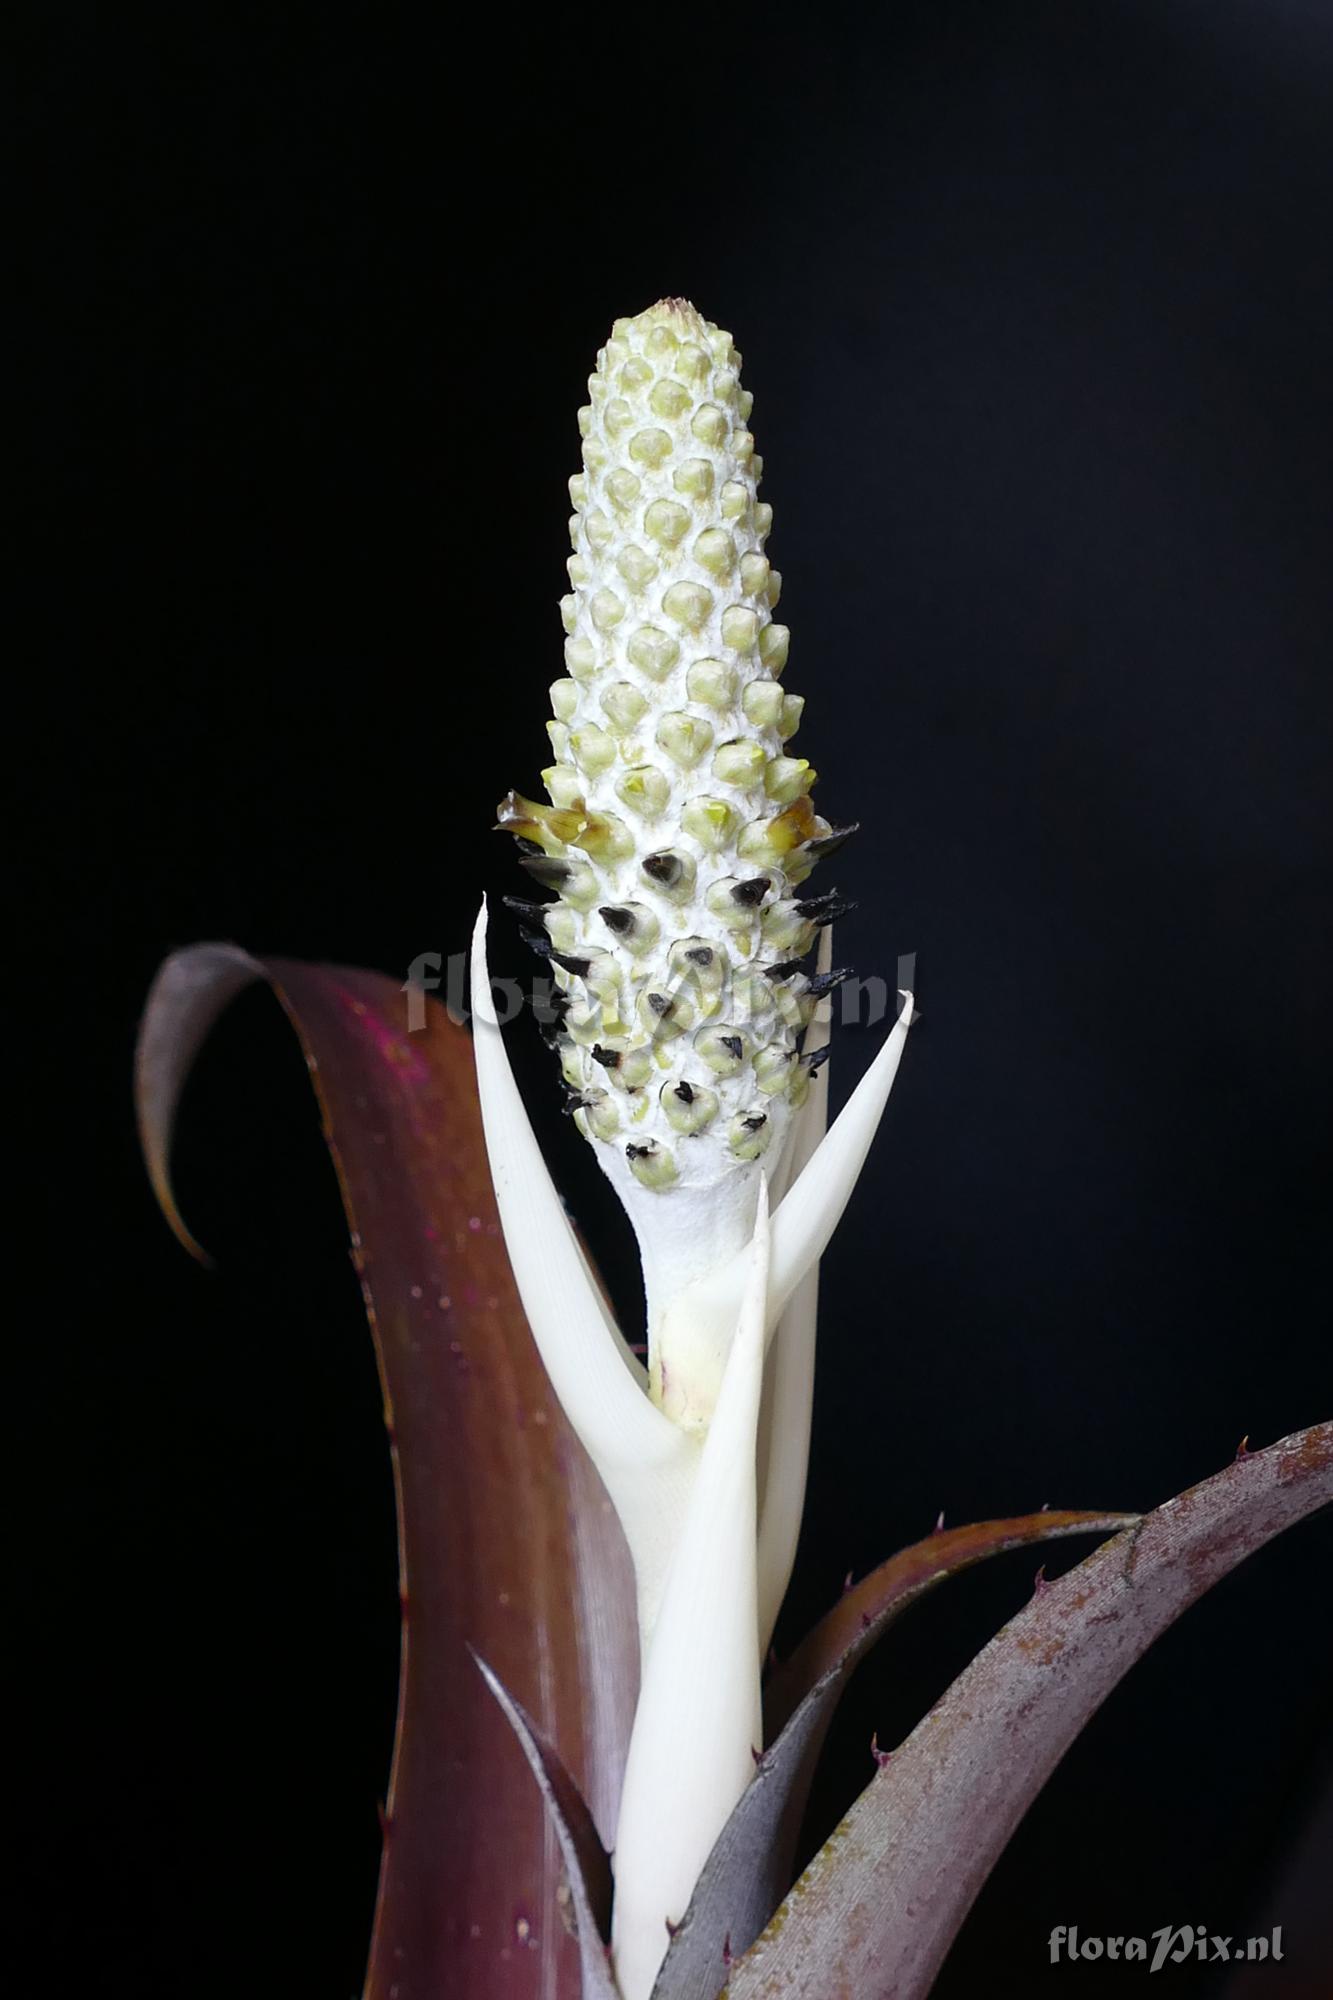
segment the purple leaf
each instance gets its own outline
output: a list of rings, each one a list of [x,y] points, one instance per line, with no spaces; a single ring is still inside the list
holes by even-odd
[[[765,1689],[766,1737],[773,1740],[813,1689],[850,1671],[891,1621],[934,1585],[984,1559],[1022,1547],[1079,1534],[1112,1534],[1138,1522],[1137,1514],[1046,1509],[1035,1514],[1000,1519],[937,1531],[893,1556],[844,1593],[791,1654],[773,1670]]]
[[[609,1859],[581,1794],[552,1747],[541,1736],[520,1703],[516,1702],[486,1663],[474,1654],[479,1670],[514,1731],[525,1754],[560,1845],[579,1944],[583,1981],[582,2000],[618,2000],[608,1961],[613,1884]]]
[[[1323,1424],[1240,1459],[1104,1544],[1086,1561],[1039,1592],[989,1644],[871,1782],[730,1978],[731,2000],[924,2000],[974,1899],[1029,1804],[1088,1719],[1153,1640],[1219,1579],[1268,1540],[1333,1499],[1333,1425]]]
[[[716,1844],[666,1956],[653,2000],[712,2000],[725,1976],[724,1952],[743,1953],[757,1937],[789,1885],[795,1845],[820,1750],[851,1670],[902,1611],[937,1583],[987,1557],[1023,1546],[1074,1534],[1113,1532],[1133,1516],[1050,1511],[937,1532],[889,1559],[840,1600],[771,1679],[765,1694],[766,1734],[776,1736]]]
[[[177,953],[162,966],[146,1006],[137,1058],[137,1092],[145,1157],[161,1204],[181,1240],[201,1255],[176,1211],[167,1172],[177,1100],[197,1051],[226,1002],[255,979],[272,984],[303,1045],[341,1185],[381,1372],[397,1493],[404,1619],[398,1724],[365,2000],[576,2000],[582,1986],[577,1950],[559,1918],[560,1855],[513,1737],[466,1654],[468,1642],[482,1651],[560,1749],[603,1829],[613,1827],[637,1682],[637,1630],[628,1553],[601,1484],[556,1405],[515,1295],[496,1215],[479,1120],[470,1038],[430,1000],[423,1032],[409,1033],[401,987],[380,973],[254,959],[230,944],[207,944]]]

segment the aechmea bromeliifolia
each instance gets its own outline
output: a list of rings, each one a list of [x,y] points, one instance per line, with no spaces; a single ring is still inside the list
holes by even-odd
[[[1145,1517],[1057,1510],[933,1533],[870,1573],[779,1666],[765,1691],[770,1735],[760,1761],[760,1666],[791,1568],[801,1513],[810,1422],[818,1262],[864,1159],[905,1046],[912,999],[828,1134],[816,1064],[826,1050],[831,910],[805,879],[838,834],[809,804],[810,773],[785,748],[796,711],[777,679],[785,659],[744,398],[728,338],[675,300],[617,326],[599,362],[578,480],[568,674],[556,683],[549,807],[507,798],[501,815],[558,901],[522,907],[559,984],[557,1033],[572,1105],[634,1219],[648,1278],[650,1371],[623,1341],[581,1251],[525,1115],[490,999],[484,907],[474,935],[473,1048],[490,1170],[522,1315],[498,1267],[459,1026],[410,1000],[404,1035],[396,980],[354,969],[261,959],[217,941],[172,953],[153,982],[135,1057],[140,1128],[154,1188],[179,1237],[197,1251],[171,1195],[170,1144],[181,1088],[218,1012],[256,978],[276,986],[319,1078],[393,1425],[406,1653],[367,1994],[394,1994],[407,1975],[433,1993],[568,1992],[575,1967],[553,1924],[563,1866],[586,2000],[686,2000],[686,1996],[890,1992],[922,2000],[1012,1828],[1106,1693],[1158,1634],[1237,1561],[1329,1500],[1331,1427],[1317,1425],[1236,1463]],[[790,1830],[847,1673],[919,1589],[1006,1547],[1122,1528],[1078,1569],[1039,1589],[888,1759],[788,1895]],[[522,1768],[498,1768],[463,1641],[522,1743],[551,1811],[544,1837],[509,1789]],[[633,1597],[607,1503],[554,1407],[555,1396],[597,1470],[634,1564]],[[535,1704],[535,1720],[507,1687],[512,1674]]]
[[[637,1575],[642,1677],[615,1846],[614,1964],[625,2000],[643,2000],[713,1842],[750,1778],[760,1741],[760,1666],[795,1555],[808,1457],[818,1262],[860,1169],[896,1073],[912,1011],[910,994],[885,1045],[828,1135],[816,1072],[826,1055],[831,926],[838,894],[810,892],[806,877],[848,835],[812,807],[813,770],[789,749],[803,703],[782,686],[789,633],[773,619],[781,582],[763,551],[770,525],[732,338],[675,298],[613,325],[580,413],[584,469],[571,480],[572,591],[562,602],[566,674],[551,686],[553,763],[542,773],[550,804],[509,793],[499,810],[529,872],[556,900],[518,906],[559,990],[557,1044],[574,1115],[620,1195],[637,1234],[646,1280],[649,1369],[642,1369],[609,1317],[535,1143],[494,1022],[481,913],[474,942],[473,997],[481,1103],[500,1211],[518,1288],[555,1390],[601,1474],[624,1527]]]

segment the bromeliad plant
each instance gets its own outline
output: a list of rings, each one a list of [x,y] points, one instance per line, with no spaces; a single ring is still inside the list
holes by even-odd
[[[137,1056],[141,1132],[158,1197],[185,1242],[167,1175],[174,1106],[197,1047],[232,994],[261,976],[275,985],[304,1042],[340,1172],[382,1372],[398,1490],[404,1611],[402,1689],[366,2000],[651,2000],[923,1996],[1012,1827],[1083,1723],[1150,1641],[1221,1574],[1333,1492],[1333,1428],[1326,1424],[1250,1455],[1150,1515],[1051,1512],[934,1533],[863,1580],[760,1682],[800,1529],[810,1428],[818,1266],[879,1125],[912,1022],[912,996],[831,1130],[823,1122],[835,891],[811,892],[806,878],[848,835],[812,807],[813,771],[788,749],[802,705],[781,683],[788,652],[739,360],[729,337],[677,299],[615,324],[590,383],[564,620],[566,674],[553,685],[548,803],[508,794],[499,811],[529,874],[556,899],[517,907],[557,986],[553,1033],[571,1109],[626,1207],[642,1253],[647,1303],[647,1368],[614,1322],[531,1131],[492,1006],[484,904],[473,937],[471,1042],[434,1002],[409,1036],[400,987],[379,975],[253,959],[232,945],[200,945],[168,959],[149,998]],[[875,1776],[793,1890],[793,1854],[814,1767],[847,1674],[917,1594],[983,1556],[1077,1532],[1113,1537],[1012,1619]]]

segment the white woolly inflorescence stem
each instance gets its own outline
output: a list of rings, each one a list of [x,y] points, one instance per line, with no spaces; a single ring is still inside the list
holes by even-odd
[[[616,1976],[625,2000],[647,2000],[669,1939],[668,1923],[681,1918],[708,1854],[749,1781],[763,1744],[758,1641],[756,1447],[762,1383],[769,1240],[766,1188],[761,1180],[746,1289],[725,1377],[666,1584],[654,1642],[647,1653],[628,1757],[616,1841],[612,1944]]]

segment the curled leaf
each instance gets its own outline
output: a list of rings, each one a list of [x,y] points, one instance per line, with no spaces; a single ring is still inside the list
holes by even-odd
[[[562,1751],[607,1838],[612,1834],[637,1680],[634,1599],[627,1551],[606,1494],[555,1401],[516,1296],[499,1229],[478,1114],[471,1040],[431,999],[421,1031],[410,1032],[400,984],[378,973],[254,958],[225,943],[179,951],[163,965],[146,1004],[135,1071],[145,1155],[161,1204],[182,1240],[194,1244],[176,1211],[168,1174],[171,1133],[181,1089],[208,1029],[231,997],[258,978],[272,984],[303,1045],[340,1180],[381,1372],[397,1492],[404,1620],[398,1722],[365,2000],[576,2000],[581,1984],[578,1956],[558,1914],[560,1863],[535,1790],[513,1756],[509,1730],[467,1657],[466,1642],[478,1646]]]
[[[225,942],[209,942],[174,953],[159,967],[140,1025],[135,1060],[135,1091],[140,1141],[150,1180],[165,1217],[181,1244],[204,1265],[212,1261],[185,1224],[177,1206],[170,1176],[170,1152],[179,1097],[199,1052],[219,1016],[241,991],[268,976],[263,965],[238,946]]]
[[[1324,1423],[1243,1458],[1151,1513],[1036,1595],[981,1653],[876,1775],[729,1979],[731,2000],[924,2000],[976,1895],[1028,1806],[1084,1724],[1146,1648],[1213,1584],[1274,1536],[1333,1500],[1333,1425]]]

